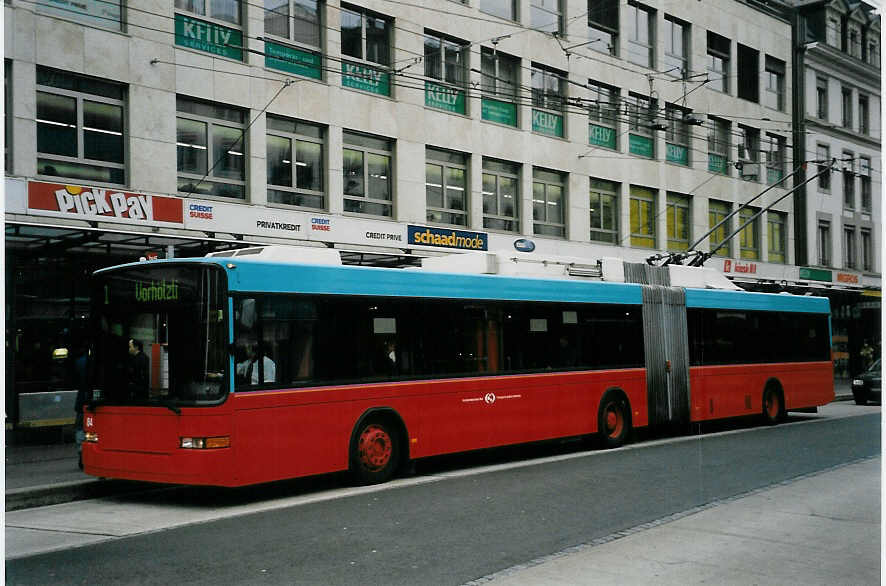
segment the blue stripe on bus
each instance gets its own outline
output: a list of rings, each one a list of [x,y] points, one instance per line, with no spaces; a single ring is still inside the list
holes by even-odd
[[[490,275],[433,273],[416,270],[342,266],[307,265],[261,261],[256,259],[221,257],[210,257],[156,262],[187,262],[216,264],[226,268],[229,277],[229,291],[235,291],[438,298],[465,299],[609,303],[639,305],[643,302],[641,285],[608,282],[537,279]],[[829,300],[824,297],[801,296],[705,289],[686,289],[686,305],[691,308],[736,309],[829,314]],[[237,268],[227,270],[229,262]],[[142,267],[146,263],[134,263]]]
[[[770,311],[816,313],[829,313],[829,299],[822,297],[818,297],[730,291],[698,289],[686,289],[686,307],[723,309],[759,310]]]

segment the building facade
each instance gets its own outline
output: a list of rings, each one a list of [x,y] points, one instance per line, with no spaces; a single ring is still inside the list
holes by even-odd
[[[829,166],[831,173],[820,176],[805,186],[806,215],[805,219],[806,247],[805,272],[809,277],[835,286],[831,290],[835,368],[837,376],[848,377],[864,369],[870,349],[879,356],[881,306],[878,288],[840,288],[841,283],[869,282],[879,278],[882,235],[880,20],[872,6],[864,2],[835,1],[797,2],[797,30],[799,71],[802,82],[795,137],[806,157],[822,161],[807,170],[808,177]]]
[[[880,257],[872,252],[870,267],[836,267],[843,276],[825,284],[796,255],[797,214],[791,194],[799,162],[793,155],[792,11],[784,4],[734,0],[722,3],[593,0],[467,0],[324,2],[316,0],[177,0],[173,3],[101,0],[87,4],[12,0],[5,4],[6,195],[7,415],[13,425],[35,425],[53,418],[29,414],[38,393],[68,389],[78,374],[72,365],[88,314],[88,274],[97,268],[147,257],[187,256],[257,243],[335,247],[357,258],[411,259],[467,250],[533,249],[540,257],[558,255],[596,259],[616,256],[635,262],[668,252],[713,251],[708,264],[751,289],[824,292],[834,289],[879,292]],[[871,250],[880,248],[879,200],[870,209]],[[870,91],[871,126],[877,108]],[[859,247],[865,224],[856,222]]]

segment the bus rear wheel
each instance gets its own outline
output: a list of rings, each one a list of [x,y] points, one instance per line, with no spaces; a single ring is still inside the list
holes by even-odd
[[[783,421],[786,415],[784,401],[781,392],[776,387],[770,386],[764,390],[762,405],[762,412],[765,423],[769,425],[775,425]]]
[[[598,415],[598,433],[601,441],[602,447],[606,449],[620,447],[626,442],[631,428],[630,409],[626,398],[620,392],[609,391],[604,396],[600,404]]]
[[[383,420],[373,419],[360,424],[351,446],[350,463],[350,469],[355,481],[364,485],[382,483],[390,479],[396,470],[400,455],[400,448],[397,435],[391,425]]]

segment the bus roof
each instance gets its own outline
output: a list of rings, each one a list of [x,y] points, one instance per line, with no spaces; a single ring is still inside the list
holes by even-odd
[[[442,273],[416,270],[351,266],[335,266],[272,261],[249,257],[204,257],[151,261],[127,264],[112,269],[145,267],[171,263],[217,265],[225,269],[229,277],[227,286],[231,292],[261,292],[427,298],[568,302],[583,302],[642,305],[642,285],[591,280],[584,281],[491,275]],[[692,308],[703,308],[816,313],[829,313],[829,299],[820,297],[724,290],[686,288],[686,306]]]

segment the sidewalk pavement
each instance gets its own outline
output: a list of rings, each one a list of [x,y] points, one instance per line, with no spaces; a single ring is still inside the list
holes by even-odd
[[[79,470],[77,448],[74,442],[43,445],[5,445],[5,510],[9,511],[79,500],[127,491],[142,489],[149,485],[139,482],[99,479],[85,474]],[[851,389],[848,382],[836,384],[836,401],[852,400]]]

